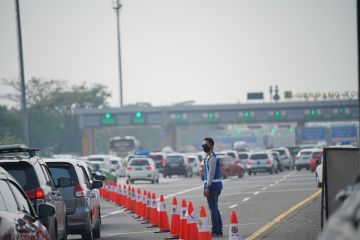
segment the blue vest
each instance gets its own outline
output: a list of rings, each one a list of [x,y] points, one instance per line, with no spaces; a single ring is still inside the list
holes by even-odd
[[[222,188],[221,174],[220,167],[220,163],[218,158],[217,160],[216,154],[213,152],[211,152],[209,156],[207,156],[204,160],[204,181],[204,188],[206,188],[207,184],[207,179],[208,165],[208,161],[211,156],[214,156],[216,159],[216,165],[214,177],[212,183],[209,188],[212,189],[217,189],[221,190]]]

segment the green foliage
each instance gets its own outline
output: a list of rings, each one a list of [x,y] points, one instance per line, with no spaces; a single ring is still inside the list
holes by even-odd
[[[64,81],[52,80],[44,80],[36,78],[32,78],[27,83],[27,93],[29,125],[30,145],[39,148],[46,153],[52,152],[56,153],[81,152],[81,130],[79,129],[77,116],[72,114],[73,108],[99,108],[107,106],[107,100],[111,95],[105,86],[100,84],[88,85],[84,84],[69,86]],[[5,142],[11,142],[21,138],[21,118],[20,111],[16,109],[9,110],[5,107],[0,107],[0,142],[3,136]],[[3,96],[7,99],[14,102],[15,106],[18,106],[20,102],[19,86],[18,81],[12,80],[6,80],[2,79],[3,83],[13,88],[14,92]]]

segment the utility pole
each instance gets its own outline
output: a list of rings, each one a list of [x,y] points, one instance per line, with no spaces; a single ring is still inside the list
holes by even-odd
[[[121,52],[121,48],[120,29],[120,10],[122,6],[120,2],[120,0],[114,0],[116,1],[114,4],[113,9],[115,10],[117,19],[117,33],[118,51],[118,59],[119,77],[119,99],[120,107],[124,106],[123,105],[123,92],[122,75],[122,71]]]
[[[30,144],[29,140],[28,127],[28,119],[27,108],[26,97],[25,82],[24,69],[23,52],[22,43],[21,22],[20,17],[19,0],[15,0],[16,19],[17,29],[18,50],[19,64],[19,75],[21,86],[21,101],[22,119],[23,137],[23,141],[28,145]]]

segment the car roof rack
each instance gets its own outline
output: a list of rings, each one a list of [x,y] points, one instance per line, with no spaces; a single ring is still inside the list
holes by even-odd
[[[37,151],[39,151],[39,149],[31,148],[23,144],[16,144],[12,145],[1,145],[0,148],[0,154],[3,153],[17,153],[24,152],[29,153],[29,156],[34,158],[36,150]]]

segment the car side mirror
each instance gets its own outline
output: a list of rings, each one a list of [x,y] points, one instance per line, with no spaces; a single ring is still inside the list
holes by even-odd
[[[71,182],[70,178],[60,177],[58,179],[58,187],[61,187],[62,188],[71,186]]]
[[[102,175],[99,173],[93,173],[92,175],[95,180],[104,181],[106,179],[104,175]]]
[[[44,204],[40,204],[38,207],[38,214],[39,218],[45,218],[51,216],[55,214],[55,207],[53,205],[46,203]]]
[[[101,181],[95,180],[92,182],[92,184],[91,188],[94,189],[100,188],[103,187],[103,183]]]

